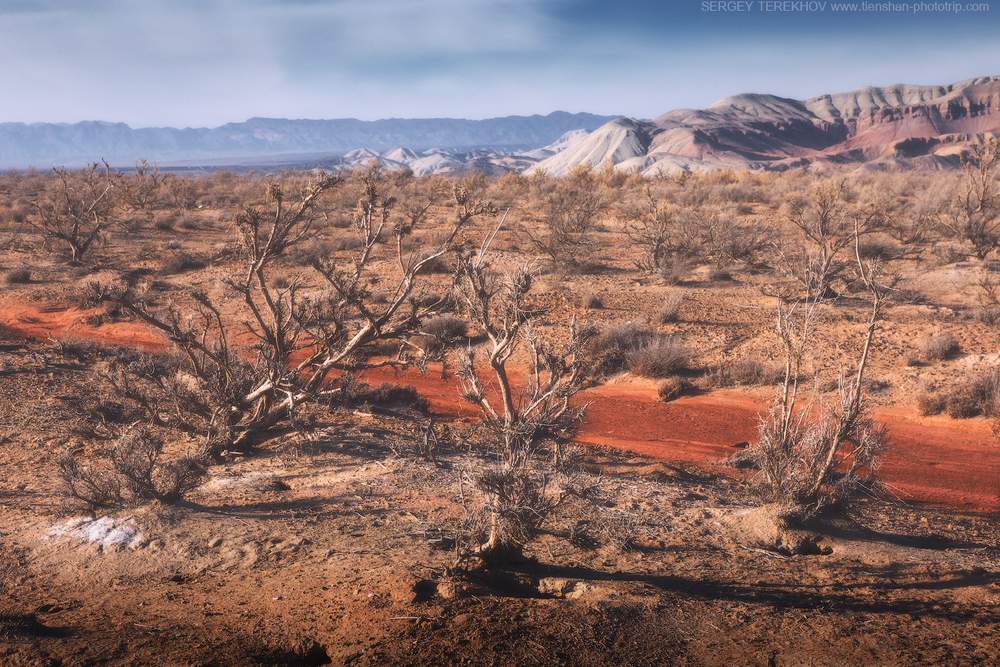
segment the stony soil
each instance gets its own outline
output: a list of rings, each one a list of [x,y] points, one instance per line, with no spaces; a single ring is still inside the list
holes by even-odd
[[[627,245],[609,232],[598,257],[606,269],[588,276],[542,275],[535,289],[549,310],[542,330],[557,332],[573,315],[598,323],[641,318],[650,320],[667,293],[680,290],[685,298],[679,320],[659,327],[684,339],[692,348],[694,391],[669,404],[657,400],[655,383],[620,375],[581,394],[591,404],[577,457],[577,486],[589,493],[561,508],[519,563],[489,567],[455,561],[456,526],[475,499],[463,474],[483,467],[474,412],[439,373],[371,373],[365,380],[413,383],[430,402],[429,414],[396,405],[316,408],[310,438],[282,432],[254,453],[211,468],[209,480],[178,505],[124,508],[94,517],[71,508],[61,493],[54,460],[65,450],[96,459],[102,452],[101,410],[116,403],[93,377],[94,358],[75,348],[89,342],[158,351],[164,342],[140,325],[81,304],[85,280],[131,277],[163,303],[186,304],[191,286],[219,295],[231,260],[210,261],[206,268],[173,275],[159,274],[157,260],[111,245],[96,268],[77,276],[39,250],[27,248],[3,261],[33,267],[29,283],[5,286],[0,307],[0,665],[460,665],[1000,665],[995,639],[1000,626],[1000,443],[989,420],[918,416],[913,397],[996,361],[996,331],[968,318],[969,295],[985,265],[914,263],[904,267],[911,287],[925,292],[924,303],[892,305],[873,353],[871,373],[876,416],[889,425],[893,444],[881,471],[890,492],[803,525],[788,525],[746,495],[741,472],[719,464],[753,441],[772,388],[712,390],[696,383],[701,373],[730,357],[776,358],[772,300],[760,287],[773,278],[750,268],[734,269],[731,281],[710,281],[703,266],[674,287],[631,272]],[[866,304],[847,296],[828,307],[808,367],[829,379],[857,351]],[[900,361],[928,334],[956,335],[962,352],[944,361],[910,364]],[[207,256],[227,238],[223,227],[174,233],[178,247]],[[417,456],[422,432],[434,414],[442,436],[436,463]],[[130,239],[137,247],[164,242],[150,229]],[[586,311],[578,300],[586,292],[600,295],[604,307]]]

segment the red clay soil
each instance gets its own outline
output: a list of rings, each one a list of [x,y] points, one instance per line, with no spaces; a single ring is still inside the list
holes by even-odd
[[[590,404],[581,438],[582,443],[623,449],[659,459],[699,463],[724,460],[755,439],[759,417],[767,408],[759,397],[731,391],[715,391],[666,403],[659,401],[652,382],[606,384],[580,394]],[[876,410],[876,418],[888,426],[891,437],[890,449],[882,464],[881,475],[892,493],[904,501],[931,504],[974,513],[1000,513],[1000,441],[992,431],[991,423],[981,419],[957,421],[944,417],[919,417],[913,410]],[[70,336],[149,350],[164,349],[164,340],[141,324],[87,325],[85,311],[35,304],[3,304],[0,310],[0,325],[12,333],[42,339]],[[476,418],[475,408],[459,399],[459,388],[454,376],[442,380],[439,373],[378,369],[366,373],[360,378],[370,383],[386,381],[415,385],[430,402],[432,411],[445,419]]]

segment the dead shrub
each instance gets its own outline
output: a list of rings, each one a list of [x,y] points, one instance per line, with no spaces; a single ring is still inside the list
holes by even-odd
[[[487,467],[474,476],[474,486],[483,496],[483,505],[467,514],[459,525],[457,550],[461,559],[469,559],[475,557],[488,562],[499,562],[518,556],[525,545],[531,542],[544,522],[564,498],[564,494],[551,482],[551,476],[538,470],[531,459],[519,464],[501,463]]]
[[[641,346],[628,352],[626,358],[630,372],[641,377],[652,378],[667,378],[686,368],[689,362],[689,354],[685,345],[672,336],[658,336]]]
[[[207,265],[207,261],[203,258],[185,253],[179,253],[170,256],[164,260],[161,270],[162,275],[173,275],[185,272],[204,269]]]
[[[385,382],[373,387],[367,383],[360,381],[352,374],[344,374],[341,378],[341,400],[346,404],[359,406],[364,405],[390,408],[395,407],[404,407],[426,413],[429,409],[429,401],[412,385],[406,385],[392,384]]]
[[[329,241],[318,241],[314,241],[296,246],[289,252],[289,257],[292,263],[302,267],[312,266],[325,260],[335,251],[335,246]]]
[[[9,285],[27,284],[31,282],[31,270],[27,267],[19,267],[8,270],[4,275],[3,280],[4,284]]]
[[[423,322],[420,328],[422,332],[436,338],[444,343],[449,343],[466,336],[468,329],[468,325],[466,321],[452,315],[446,314],[442,314],[430,318]]]
[[[286,289],[292,285],[295,280],[287,274],[280,273],[273,276],[271,280],[271,283],[274,288],[281,290]]]
[[[707,278],[709,282],[727,282],[733,280],[732,274],[728,269],[717,267],[712,267],[707,274]]]
[[[206,471],[194,457],[184,456],[167,463],[160,462],[164,441],[146,429],[134,429],[123,435],[111,452],[111,460],[114,470],[122,479],[124,486],[136,501],[154,500],[166,504],[174,504],[201,484]]]
[[[601,298],[598,294],[588,292],[581,297],[581,306],[586,309],[603,309],[604,304]]]
[[[63,485],[62,491],[64,495],[73,500],[84,509],[91,512],[121,505],[123,500],[121,479],[110,470],[81,465],[68,451],[57,460],[58,475]]]
[[[666,378],[658,384],[657,391],[659,399],[663,402],[669,402],[675,400],[680,397],[690,388],[690,384],[684,379],[679,376],[674,375]]]
[[[936,361],[943,361],[957,354],[960,350],[960,346],[956,338],[950,333],[928,335],[920,342],[920,352],[925,361],[929,362]]]
[[[195,458],[186,455],[170,462],[161,462],[164,441],[145,428],[135,428],[124,433],[107,455],[108,462],[97,466],[82,466],[68,451],[58,459],[58,473],[63,485],[63,493],[91,512],[128,504],[139,504],[150,501],[173,505],[201,484],[206,471]]]
[[[913,305],[924,303],[927,301],[926,295],[920,290],[909,288],[901,288],[890,294],[890,299],[895,303]]]
[[[935,256],[942,265],[948,265],[957,263],[965,259],[966,255],[953,246],[939,243],[934,245],[932,251]]]
[[[159,215],[154,219],[153,224],[154,229],[159,231],[168,232],[173,231],[177,222],[177,218],[175,214],[168,213]]]
[[[363,246],[365,241],[359,236],[352,233],[339,234],[328,241],[323,245],[326,250],[334,252],[338,252],[354,250]]]
[[[904,253],[900,246],[891,239],[882,237],[870,237],[865,239],[861,239],[857,248],[857,253],[862,260],[868,260],[877,259],[883,261],[895,259],[902,257]]]
[[[1000,307],[996,306],[983,306],[973,311],[972,316],[975,321],[991,326],[1000,322]]]
[[[594,372],[601,375],[610,375],[625,370],[628,366],[627,354],[652,340],[657,335],[641,323],[627,321],[613,323],[601,329],[592,328],[582,332],[587,351],[594,363]]]
[[[186,214],[179,217],[178,224],[181,228],[191,231],[198,230],[203,227],[210,227],[210,225],[204,224],[202,220],[198,216],[191,214]]]
[[[656,313],[655,321],[660,324],[665,324],[675,322],[679,320],[680,312],[684,299],[683,295],[678,292],[671,292],[665,297],[663,302]]]
[[[706,377],[707,384],[712,387],[719,388],[738,386],[757,386],[778,384],[784,376],[784,369],[780,365],[751,358],[733,358],[726,361],[714,368]]]
[[[664,283],[671,286],[681,284],[690,272],[690,262],[683,258],[675,256],[669,256],[663,258],[660,262],[657,271]]]
[[[947,398],[939,393],[925,392],[917,396],[916,401],[916,406],[918,411],[921,416],[929,416],[941,414],[945,409],[947,405]]]
[[[952,419],[966,419],[982,415],[986,417],[995,418],[1000,416],[1000,369],[992,369],[979,373],[970,375],[949,389],[944,396],[945,404],[945,411]]]

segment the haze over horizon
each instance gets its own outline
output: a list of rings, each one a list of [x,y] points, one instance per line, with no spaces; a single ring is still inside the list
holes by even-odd
[[[831,2],[683,2],[563,0],[171,0],[155,4],[126,0],[7,0],[0,6],[1,122],[76,122],[96,119],[142,127],[213,127],[250,118],[486,118],[568,111],[650,118],[676,108],[703,108],[728,95],[750,92],[800,99],[867,86],[947,84],[964,79],[1000,74],[1000,44],[990,37],[1000,25],[1000,2],[894,3],[884,11],[868,10],[889,4],[856,2],[854,11]]]

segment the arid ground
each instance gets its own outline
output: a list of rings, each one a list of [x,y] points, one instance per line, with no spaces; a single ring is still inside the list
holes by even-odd
[[[123,231],[113,227],[78,267],[69,267],[37,229],[9,214],[0,230],[6,279],[0,303],[0,665],[550,665],[1000,665],[1000,443],[992,416],[930,414],[927,398],[997,364],[997,329],[983,313],[995,263],[961,254],[961,239],[939,236],[887,251],[902,282],[880,321],[865,382],[874,417],[889,430],[890,444],[878,473],[884,488],[797,524],[750,492],[754,470],[725,463],[757,442],[759,424],[776,397],[773,383],[730,386],[710,378],[738,358],[780,365],[783,355],[774,333],[776,305],[790,281],[778,267],[802,245],[781,199],[802,183],[743,174],[710,182],[701,207],[728,211],[742,227],[773,225],[777,234],[759,256],[727,262],[693,255],[667,271],[637,268],[642,249],[626,231],[624,205],[605,208],[583,253],[589,265],[557,265],[514,224],[497,235],[502,262],[532,265],[541,332],[558,338],[573,318],[598,327],[639,320],[684,342],[689,352],[679,399],[660,400],[660,381],[621,370],[595,379],[573,400],[590,404],[571,459],[577,498],[558,507],[519,558],[495,565],[456,559],[456,534],[469,509],[482,502],[470,481],[486,460],[478,409],[461,398],[453,364],[359,372],[362,382],[413,385],[427,404],[339,402],[308,407],[308,429],[276,428],[249,452],[227,452],[196,489],[174,504],[147,503],[86,512],[67,497],[57,462],[68,452],[80,461],[99,462],[133,408],[95,373],[120,347],[154,354],[172,348],[162,334],[127,314],[87,301],[88,281],[125,281],[141,287],[156,307],[191,308],[195,288],[217,298],[234,322],[243,317],[221,281],[241,271],[229,224],[237,202],[217,198],[227,189],[255,202],[255,178],[207,177],[184,213],[152,213]],[[836,397],[836,376],[855,364],[870,305],[845,279],[822,306],[800,391],[815,402]],[[289,255],[277,271],[317,284],[308,266]],[[450,210],[439,201],[421,239],[432,241]],[[511,182],[477,184],[494,199],[516,199]],[[511,213],[525,223],[546,218],[524,189],[529,203]],[[171,454],[195,448],[194,438],[180,435],[167,444]],[[432,457],[421,446],[432,417],[438,444]],[[426,291],[450,289],[450,275],[429,275]],[[657,321],[662,304],[672,298],[680,304],[677,316]],[[475,245],[491,228],[484,220],[465,232]],[[348,233],[331,226],[317,233],[317,243]],[[895,182],[897,199],[913,203],[919,196]],[[938,356],[927,342],[945,338],[954,345]],[[524,383],[527,358],[516,357],[517,382]],[[353,249],[344,244],[328,251],[347,259]],[[462,344],[483,344],[472,331]],[[387,282],[392,262],[376,273]]]

